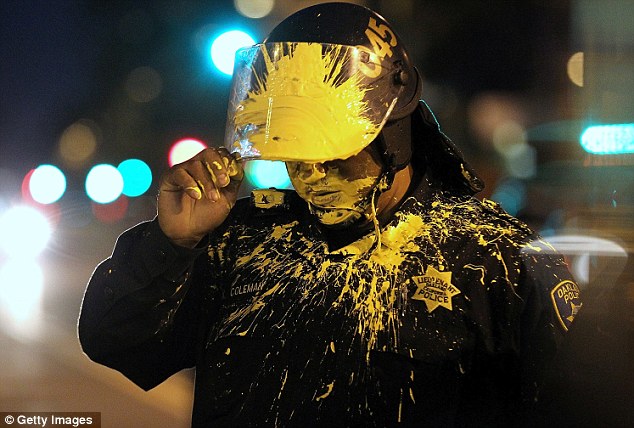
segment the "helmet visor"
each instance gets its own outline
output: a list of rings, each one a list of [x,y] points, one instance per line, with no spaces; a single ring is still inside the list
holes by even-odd
[[[277,42],[261,44],[237,50],[229,104],[225,146],[231,152],[237,152],[244,158],[289,161],[316,162],[347,158],[358,153],[375,139],[382,128],[397,100],[398,94],[391,83],[393,78],[391,70],[382,70],[380,59],[366,48],[331,44],[299,42]]]

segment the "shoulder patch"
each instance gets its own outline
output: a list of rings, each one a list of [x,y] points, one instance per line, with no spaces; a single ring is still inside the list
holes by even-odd
[[[567,331],[577,313],[582,305],[580,297],[580,290],[577,284],[569,280],[565,280],[556,285],[551,291],[551,298],[555,311],[560,322],[565,331]]]
[[[276,189],[270,188],[272,189],[263,189],[253,190],[251,196],[253,205],[257,208],[263,209],[278,208],[286,207],[286,196],[284,192]]]

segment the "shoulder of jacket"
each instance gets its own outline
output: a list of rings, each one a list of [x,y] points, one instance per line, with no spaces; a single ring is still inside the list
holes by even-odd
[[[484,212],[491,215],[500,221],[503,222],[509,223],[524,234],[529,235],[533,235],[534,231],[523,221],[511,215],[504,210],[499,203],[489,199],[484,198],[480,201]]]
[[[472,196],[457,195],[447,194],[438,194],[431,204],[432,209],[437,210],[446,216],[459,212],[462,214],[457,216],[451,215],[454,221],[469,223],[474,227],[485,225],[492,226],[487,230],[493,230],[497,228],[503,228],[509,231],[514,231],[513,235],[518,239],[528,236],[533,235],[534,231],[524,222],[506,212],[499,203],[485,198],[479,199]]]

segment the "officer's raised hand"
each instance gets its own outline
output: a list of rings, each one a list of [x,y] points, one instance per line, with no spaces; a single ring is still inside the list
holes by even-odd
[[[210,148],[202,151],[188,161],[175,165],[163,175],[160,182],[158,202],[158,218],[161,229],[175,244],[192,248],[207,234],[223,223],[235,203],[243,175],[242,165],[231,156],[225,148]]]

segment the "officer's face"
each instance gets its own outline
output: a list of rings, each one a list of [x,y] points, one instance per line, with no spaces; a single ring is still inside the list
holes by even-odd
[[[299,195],[311,205],[320,222],[325,225],[334,226],[344,226],[362,217],[367,206],[363,203],[371,193],[373,188],[377,183],[382,170],[382,165],[375,147],[371,145],[356,155],[344,160],[337,160],[320,163],[286,162],[287,168],[292,184]]]

